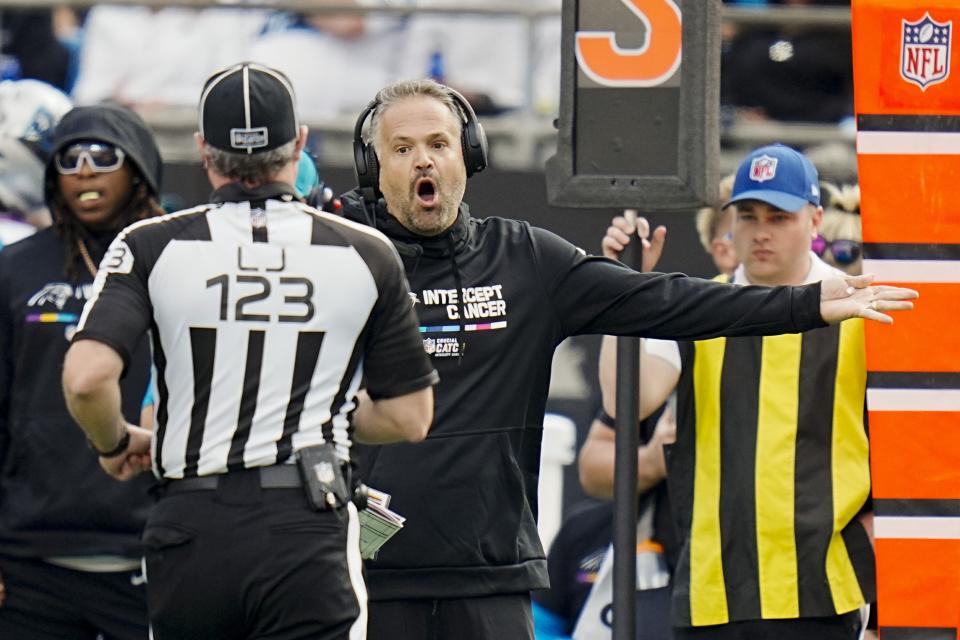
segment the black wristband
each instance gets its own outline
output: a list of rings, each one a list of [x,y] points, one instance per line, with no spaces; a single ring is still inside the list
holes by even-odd
[[[596,419],[606,426],[611,428],[615,428],[615,418],[611,416],[602,409],[597,413]]]
[[[106,458],[110,458],[115,457],[125,452],[129,445],[131,437],[130,430],[125,428],[123,434],[115,447],[107,452],[101,452],[89,439],[88,442],[89,446],[97,453],[99,457]]]

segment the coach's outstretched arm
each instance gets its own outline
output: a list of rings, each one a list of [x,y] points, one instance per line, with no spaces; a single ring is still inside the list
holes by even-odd
[[[372,400],[365,390],[357,394],[358,407],[353,416],[353,422],[357,441],[366,444],[385,444],[402,441],[417,442],[426,438],[433,419],[433,407],[434,403],[432,386],[395,397]]]

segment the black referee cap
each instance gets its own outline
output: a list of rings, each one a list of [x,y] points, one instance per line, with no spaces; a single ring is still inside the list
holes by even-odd
[[[296,138],[299,132],[294,91],[288,78],[280,71],[255,63],[243,62],[213,74],[206,82],[199,101],[199,132],[209,145],[225,151],[251,154],[272,150]]]

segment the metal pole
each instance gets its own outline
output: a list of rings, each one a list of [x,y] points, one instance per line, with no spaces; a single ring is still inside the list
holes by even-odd
[[[613,608],[613,640],[636,640],[636,530],[638,513],[637,502],[637,452],[639,441],[637,421],[639,410],[640,338],[620,337],[617,342],[617,391],[615,433],[614,529]],[[621,261],[639,271],[642,263],[642,245],[637,237],[621,253]],[[632,220],[636,223],[635,212]]]

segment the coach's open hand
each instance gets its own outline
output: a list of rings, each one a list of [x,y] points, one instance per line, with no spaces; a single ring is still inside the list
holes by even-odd
[[[832,324],[848,319],[858,317],[892,325],[893,319],[881,311],[894,311],[909,310],[913,308],[911,300],[919,297],[918,292],[911,289],[883,285],[869,286],[874,278],[871,274],[842,278],[833,278],[822,281],[820,312],[824,321]]]

